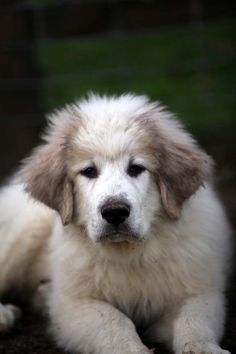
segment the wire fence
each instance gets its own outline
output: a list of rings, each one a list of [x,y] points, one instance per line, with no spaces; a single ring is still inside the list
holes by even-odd
[[[218,90],[217,81],[226,85],[225,92],[226,105],[232,106],[231,74],[234,70],[235,53],[232,48],[232,33],[235,5],[235,1],[187,0],[176,1],[132,0],[35,0],[27,1],[3,0],[0,5],[0,120],[1,142],[0,157],[1,161],[0,176],[6,174],[15,164],[35,143],[44,123],[44,112],[55,105],[61,104],[66,100],[84,93],[88,88],[111,92],[120,92],[124,89],[133,89],[139,92],[146,92],[155,97],[157,91],[154,81],[160,82],[160,97],[169,104],[168,98],[175,109],[182,106],[173,99],[175,91],[181,91],[180,82],[186,82],[186,92],[189,92],[189,81],[198,76],[193,95],[197,96],[204,85],[209,107],[211,89]],[[213,21],[219,22],[230,26],[212,27],[205,32],[205,25]],[[216,44],[216,37],[222,38]],[[167,87],[168,79],[172,88]],[[212,84],[206,81],[217,80]],[[207,83],[199,85],[201,80]],[[10,138],[14,142],[9,146]],[[219,106],[218,112],[223,112]]]

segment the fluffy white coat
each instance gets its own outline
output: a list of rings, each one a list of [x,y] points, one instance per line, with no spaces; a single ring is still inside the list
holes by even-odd
[[[143,354],[153,352],[139,339],[138,328],[145,343],[165,342],[176,354],[229,354],[218,345],[223,332],[224,322],[224,292],[230,252],[230,230],[222,207],[212,187],[210,159],[197,146],[195,142],[170,113],[155,103],[150,103],[146,97],[130,95],[109,98],[93,96],[69,106],[50,117],[50,126],[42,144],[25,163],[18,177],[1,191],[0,200],[0,295],[16,284],[21,289],[25,283],[37,297],[41,282],[47,279],[51,280],[46,292],[52,332],[60,346],[75,353],[94,354]],[[118,223],[107,221],[101,211],[104,206],[127,205],[129,212],[126,220]],[[13,305],[0,305],[0,330],[10,328],[19,311]],[[59,212],[60,217],[48,207]],[[40,202],[33,200],[27,192]]]

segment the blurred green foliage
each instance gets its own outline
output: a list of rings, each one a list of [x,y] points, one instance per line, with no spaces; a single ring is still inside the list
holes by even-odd
[[[217,23],[185,28],[161,29],[159,33],[107,38],[81,38],[77,40],[41,41],[38,46],[37,55],[40,67],[45,76],[43,95],[43,101],[47,110],[60,106],[66,102],[70,102],[91,91],[102,93],[117,94],[129,91],[148,95],[152,98],[160,101],[178,114],[192,131],[200,133],[213,126],[217,128],[236,126],[235,114],[236,110],[235,95],[236,69],[236,55],[234,39],[235,25],[231,22]]]

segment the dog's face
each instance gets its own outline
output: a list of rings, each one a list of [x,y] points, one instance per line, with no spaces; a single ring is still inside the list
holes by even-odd
[[[153,175],[151,171],[151,162],[148,158],[142,151],[142,145],[136,140],[134,135],[126,131],[127,126],[123,126],[119,131],[113,131],[108,121],[105,130],[101,133],[103,136],[103,144],[96,144],[96,133],[90,125],[74,139],[73,157],[71,161],[70,169],[74,187],[74,221],[85,228],[89,237],[95,241],[111,241],[115,242],[128,241],[140,241],[146,238],[149,233],[152,224],[157,221],[159,211],[161,207],[158,189]],[[94,136],[94,143],[88,148],[87,143],[89,135]]]
[[[160,217],[166,216],[172,219],[178,219],[181,214],[182,205],[198,188],[209,175],[209,158],[194,145],[193,141],[169,115],[161,110],[157,105],[149,103],[147,98],[127,95],[115,98],[109,98],[93,97],[76,105],[70,106],[53,116],[49,133],[45,139],[46,144],[37,149],[26,162],[22,170],[23,177],[26,182],[26,187],[33,196],[59,212],[64,224],[71,222],[84,228],[88,237],[97,242],[132,242],[141,241],[149,237],[152,226],[160,223]]]
[[[125,241],[137,241],[142,240],[147,236],[152,224],[156,219],[160,207],[159,194],[153,177],[149,171],[145,168],[145,160],[131,157],[128,154],[112,161],[107,161],[106,158],[94,158],[93,161],[83,161],[82,167],[74,181],[75,201],[77,208],[75,215],[75,221],[85,227],[89,237],[96,241],[112,241],[116,242]]]

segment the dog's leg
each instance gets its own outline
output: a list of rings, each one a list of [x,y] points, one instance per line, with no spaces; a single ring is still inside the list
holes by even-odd
[[[41,313],[43,313],[47,314],[48,310],[48,300],[51,288],[51,282],[49,281],[43,281],[45,282],[40,283],[32,295],[31,304],[33,308]]]
[[[153,341],[156,334],[156,340],[160,340],[165,342],[172,346],[175,354],[230,354],[229,352],[220,348],[218,344],[223,332],[224,318],[224,297],[220,292],[210,291],[210,292],[188,298],[183,304],[173,312],[165,316],[162,321],[151,328],[149,334]]]
[[[229,354],[229,352],[221,349],[218,344],[223,332],[224,320],[224,296],[219,292],[211,291],[200,295],[189,298],[181,308],[173,324],[173,343],[175,351],[178,354],[186,353],[205,354],[211,353],[212,354]]]
[[[52,299],[51,306],[52,330],[57,339],[58,344],[64,348],[75,353],[92,354],[146,354],[154,352],[148,349],[142,342],[137,333],[134,325],[131,320],[118,310],[109,304],[104,302],[90,299],[77,301],[70,299],[59,303]]]
[[[16,320],[20,317],[21,313],[21,310],[17,307],[13,305],[9,304],[4,304],[0,303],[0,332],[3,332],[8,330],[12,327]]]

